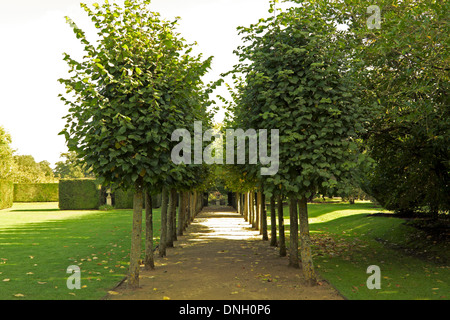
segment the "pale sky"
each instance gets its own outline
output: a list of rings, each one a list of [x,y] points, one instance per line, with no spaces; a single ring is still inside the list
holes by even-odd
[[[0,123],[12,137],[12,147],[17,150],[16,154],[31,155],[38,161],[48,160],[52,165],[60,159],[60,153],[67,151],[64,137],[57,134],[64,128],[65,122],[62,118],[67,112],[67,107],[58,99],[58,94],[64,93],[64,87],[56,81],[67,76],[67,64],[62,60],[64,51],[76,59],[82,57],[82,47],[65,21],[64,16],[69,16],[85,31],[89,39],[95,39],[96,32],[89,18],[79,6],[80,1],[89,4],[96,2],[103,4],[103,0],[0,0]],[[268,15],[269,0],[153,0],[150,9],[161,13],[162,17],[172,19],[176,16],[181,17],[178,30],[188,42],[198,41],[198,52],[202,52],[205,57],[214,56],[212,69],[204,81],[217,80],[220,74],[230,70],[237,60],[232,51],[240,45],[240,40],[235,27],[249,25]],[[215,122],[220,122],[223,118],[223,113],[218,113]]]

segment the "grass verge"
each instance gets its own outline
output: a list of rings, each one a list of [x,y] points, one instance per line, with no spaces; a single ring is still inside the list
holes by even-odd
[[[351,205],[347,203],[318,203],[308,204],[313,252],[316,271],[339,291],[347,299],[368,300],[412,300],[416,299],[437,300],[448,300],[450,296],[450,268],[448,264],[450,253],[448,242],[443,240],[442,234],[438,242],[430,233],[415,227],[411,222],[386,213],[383,209],[375,206],[370,201]],[[381,276],[381,289],[368,289],[366,283],[369,276],[366,269],[372,265],[380,266]],[[289,212],[286,206],[284,210],[287,235],[289,230]]]
[[[125,276],[128,270],[132,214],[131,210],[91,211],[60,211],[57,203],[35,203],[27,204],[15,203],[11,209],[0,211],[0,300],[28,299],[37,300],[100,299]],[[81,270],[81,290],[68,290],[66,283],[70,274],[65,273],[70,265],[78,265]],[[159,217],[159,209],[154,209],[154,226],[156,241],[158,241],[160,224]]]

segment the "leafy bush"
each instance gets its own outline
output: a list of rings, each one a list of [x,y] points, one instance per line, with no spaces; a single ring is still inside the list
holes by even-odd
[[[117,209],[132,209],[133,207],[133,199],[134,195],[132,190],[127,190],[127,191],[119,189],[113,193],[113,206]],[[155,208],[159,208],[161,205],[161,194],[157,194],[159,195],[153,195],[152,198],[152,207]],[[145,202],[144,204],[144,209],[145,207]]]
[[[63,210],[81,210],[98,209],[100,205],[100,186],[95,179],[64,179],[60,180],[59,187],[59,208]]]
[[[132,190],[123,190],[119,189],[115,191],[114,196],[114,207],[117,209],[132,209],[133,207],[133,199],[134,195]]]
[[[59,183],[29,183],[31,184],[23,183],[14,184],[14,202],[57,202],[59,198]]]
[[[14,191],[13,193],[14,188],[13,183],[10,181],[6,181],[0,180],[0,209],[3,209],[12,207],[13,203],[13,197]]]
[[[114,207],[110,205],[104,204],[106,205],[101,205],[99,208],[99,210],[104,211],[110,211],[114,209]]]

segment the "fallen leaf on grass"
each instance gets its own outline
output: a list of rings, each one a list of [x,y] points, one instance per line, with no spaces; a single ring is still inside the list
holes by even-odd
[[[18,294],[14,294],[15,297],[24,297],[24,295],[19,293]]]
[[[119,293],[115,291],[108,291],[108,294],[113,295],[118,295]]]

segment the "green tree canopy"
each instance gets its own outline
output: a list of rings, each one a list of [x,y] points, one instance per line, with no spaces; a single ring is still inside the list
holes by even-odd
[[[7,179],[11,173],[11,167],[13,163],[12,154],[13,156],[13,151],[10,145],[12,141],[10,136],[3,127],[0,126],[0,179]]]
[[[209,94],[214,88],[204,85],[201,79],[210,66],[212,57],[203,60],[201,55],[192,55],[193,44],[188,44],[176,31],[177,19],[170,21],[162,19],[158,13],[149,10],[150,0],[126,1],[123,7],[106,1],[103,5],[94,4],[92,9],[82,4],[98,31],[98,40],[95,45],[91,44],[84,33],[71,19],[67,18],[76,36],[84,46],[85,55],[82,61],[75,61],[68,53],[63,56],[69,66],[71,78],[59,80],[66,88],[66,95],[59,95],[69,107],[66,128],[60,133],[65,135],[69,150],[74,151],[103,182],[114,187],[133,188],[135,192],[134,203],[132,247],[130,261],[129,285],[137,288],[139,281],[139,264],[143,190],[157,192],[164,188],[185,188],[198,186],[208,172],[203,165],[175,165],[171,160],[171,151],[176,143],[171,140],[172,134],[176,129],[183,128],[193,131],[194,121],[202,121],[206,127],[211,121],[211,117],[206,111],[210,103]]]

